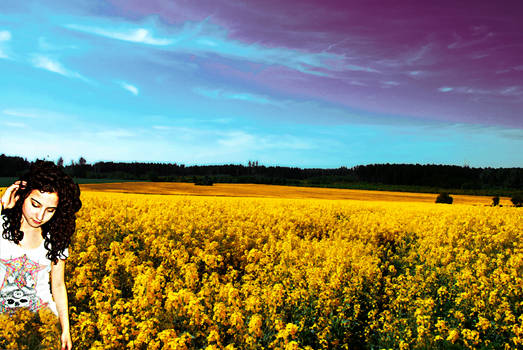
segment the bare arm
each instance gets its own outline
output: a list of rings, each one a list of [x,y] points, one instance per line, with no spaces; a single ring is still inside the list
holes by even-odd
[[[0,199],[0,206],[1,204],[0,212],[5,209],[8,209],[13,208],[16,202],[19,198],[19,195],[17,195],[17,192],[19,188],[23,189],[26,185],[27,184],[24,180],[24,182],[16,181],[14,184],[6,188]]]
[[[62,349],[70,350],[72,348],[72,344],[70,334],[67,293],[64,279],[65,261],[60,259],[59,258],[57,264],[51,263],[51,287],[53,298],[56,304],[59,318],[61,324],[62,332],[61,340],[62,344]]]

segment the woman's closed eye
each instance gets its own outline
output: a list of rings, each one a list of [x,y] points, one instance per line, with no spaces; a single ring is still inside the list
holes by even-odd
[[[33,207],[36,208],[40,208],[41,206],[42,205],[36,202],[33,201],[31,202]],[[56,209],[54,208],[47,208],[46,211],[50,213],[54,213]]]

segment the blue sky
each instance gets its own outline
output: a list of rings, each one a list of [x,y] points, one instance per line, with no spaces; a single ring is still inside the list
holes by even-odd
[[[497,13],[483,7],[486,14],[461,7],[451,14],[456,25],[430,26],[440,20],[437,13],[426,22],[414,21],[417,9],[405,0],[406,11],[391,12],[390,28],[380,28],[372,19],[376,9],[364,2],[355,1],[353,8],[333,7],[327,2],[304,1],[300,6],[284,1],[276,5],[263,2],[202,1],[199,6],[181,1],[157,0],[145,3],[137,1],[27,1],[23,3],[7,0],[0,7],[0,153],[34,158],[77,160],[81,155],[89,161],[144,161],[192,164],[245,164],[251,159],[265,165],[329,168],[374,163],[428,163],[504,167],[523,166],[523,49],[523,30],[518,31],[522,11]],[[352,9],[361,23],[348,24],[336,16]]]

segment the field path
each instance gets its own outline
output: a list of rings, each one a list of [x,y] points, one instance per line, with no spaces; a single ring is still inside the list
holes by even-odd
[[[302,198],[348,200],[382,201],[411,202],[419,202],[434,203],[437,194],[423,193],[398,192],[324,188],[286,186],[255,184],[239,184],[219,183],[212,186],[197,186],[192,183],[148,182],[125,182],[120,183],[86,184],[80,185],[82,191],[93,191],[125,193],[176,195],[216,196],[237,197],[297,198]],[[492,200],[490,196],[452,195],[455,204],[491,205]],[[501,205],[511,205],[508,198],[501,198]]]

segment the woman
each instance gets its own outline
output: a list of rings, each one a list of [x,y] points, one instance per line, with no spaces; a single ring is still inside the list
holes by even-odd
[[[75,229],[76,213],[81,207],[79,187],[59,167],[48,161],[36,161],[31,167],[30,171],[12,185],[7,188],[1,198],[0,237],[0,312],[13,313],[18,307],[24,307],[34,311],[47,307],[53,311],[59,318],[62,330],[61,340],[63,349],[72,349],[69,325],[68,304],[64,275],[65,260],[68,256],[68,247]],[[51,281],[49,289],[49,276]]]

